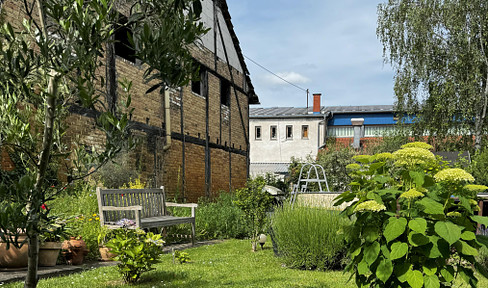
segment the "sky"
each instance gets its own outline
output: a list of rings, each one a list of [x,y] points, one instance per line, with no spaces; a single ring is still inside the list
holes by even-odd
[[[377,5],[382,1],[364,0],[340,0],[227,0],[230,14],[243,54],[276,74],[300,87],[310,91],[309,105],[312,106],[312,93],[322,93],[322,106],[381,105],[394,103],[393,80],[394,74],[390,64],[383,61],[383,47],[376,35],[377,17]],[[246,58],[246,62],[255,91],[262,105],[253,105],[252,108],[263,107],[307,107],[307,98],[305,92],[279,79]]]

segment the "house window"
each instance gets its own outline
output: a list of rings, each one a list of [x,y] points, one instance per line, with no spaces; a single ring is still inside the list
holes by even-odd
[[[308,139],[308,133],[309,129],[308,131],[309,126],[307,125],[302,125],[302,139]]]
[[[129,40],[129,35],[133,36],[132,35],[132,31],[127,25],[128,21],[127,17],[119,13],[116,28],[114,35],[115,41],[114,46],[116,55],[121,57],[124,59],[133,63],[136,63],[135,50],[131,44]]]
[[[197,79],[192,80],[191,83],[192,92],[199,95],[203,96],[204,86],[206,77],[205,73],[206,71],[204,67],[198,64],[196,66],[198,70],[197,77]]]
[[[261,140],[262,135],[261,134],[261,126],[255,126],[255,139],[257,140]]]
[[[229,106],[230,100],[231,89],[230,82],[225,79],[221,79],[220,84],[220,93],[221,105]]]
[[[287,125],[286,128],[286,139],[290,140],[293,139],[293,126],[291,125]]]
[[[276,140],[277,138],[277,127],[275,126],[270,126],[270,139],[272,140]]]

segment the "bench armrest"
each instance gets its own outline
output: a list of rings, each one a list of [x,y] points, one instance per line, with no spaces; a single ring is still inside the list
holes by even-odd
[[[199,207],[198,206],[198,204],[194,203],[181,203],[167,202],[165,203],[167,207],[178,207],[191,208],[191,217],[195,217],[195,208]]]
[[[134,206],[119,207],[115,206],[105,206],[101,207],[102,211],[135,211],[135,217],[136,227],[141,227],[141,218],[142,206],[140,205],[136,205]]]

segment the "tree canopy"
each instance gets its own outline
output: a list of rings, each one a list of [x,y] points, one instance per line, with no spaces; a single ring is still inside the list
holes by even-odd
[[[488,25],[488,3],[483,0],[390,0],[378,6],[378,21],[377,34],[384,47],[385,61],[390,62],[396,71],[394,88],[397,100],[398,111],[417,115],[414,131],[417,135],[446,136],[462,136],[466,139],[474,139],[475,150],[482,148],[482,137],[487,131],[486,113],[488,102],[488,60],[487,47]]]

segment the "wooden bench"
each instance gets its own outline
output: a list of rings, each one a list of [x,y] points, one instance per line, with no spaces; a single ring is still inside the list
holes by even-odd
[[[152,228],[158,228],[180,224],[190,223],[192,227],[192,246],[195,242],[195,208],[199,205],[192,203],[182,204],[167,202],[165,198],[164,187],[147,189],[104,189],[97,187],[97,193],[100,223],[110,228],[120,228],[121,226],[116,223],[123,219],[129,219],[135,221],[135,227],[143,229]],[[178,217],[168,215],[166,208],[170,206],[191,208],[191,217]]]

